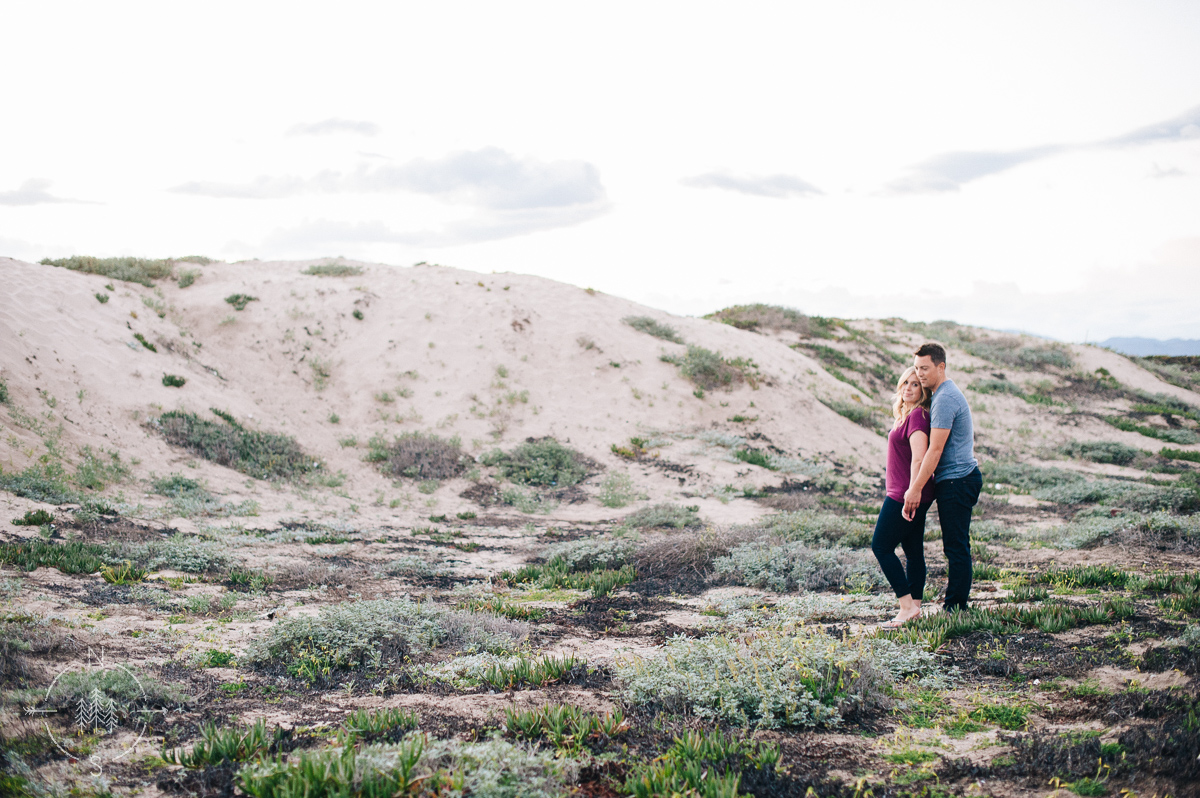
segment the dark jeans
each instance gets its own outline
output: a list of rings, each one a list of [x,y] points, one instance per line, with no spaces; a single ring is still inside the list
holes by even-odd
[[[926,514],[931,503],[923,503],[919,505],[912,521],[903,519],[903,503],[886,496],[879,514],[872,542],[872,549],[897,597],[910,595],[916,600],[922,600],[926,578],[926,569],[923,546]],[[907,574],[895,552],[897,545],[902,546],[907,562]]]
[[[944,605],[946,610],[966,609],[972,582],[973,567],[970,549],[970,528],[972,509],[977,503],[982,486],[982,474],[977,468],[964,477],[940,481],[935,484],[935,495],[943,537],[943,547],[948,563],[948,582]]]

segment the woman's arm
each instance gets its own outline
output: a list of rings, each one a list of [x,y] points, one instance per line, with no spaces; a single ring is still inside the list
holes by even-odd
[[[920,471],[912,479],[909,490],[905,493],[905,505],[901,515],[907,520],[912,520],[920,499],[920,493],[926,483],[932,476],[939,462],[949,435],[950,429],[932,428],[930,434],[930,444],[921,463]]]
[[[910,489],[915,487],[918,492],[924,487],[916,487],[917,480],[920,474],[922,462],[928,447],[929,439],[925,432],[917,430],[913,432],[909,437],[910,445],[912,454],[910,468]]]

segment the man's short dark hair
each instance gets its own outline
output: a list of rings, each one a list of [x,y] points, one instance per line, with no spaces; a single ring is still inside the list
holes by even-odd
[[[935,365],[946,363],[946,353],[944,347],[937,343],[929,342],[921,345],[915,352],[915,356],[920,357],[929,356]]]

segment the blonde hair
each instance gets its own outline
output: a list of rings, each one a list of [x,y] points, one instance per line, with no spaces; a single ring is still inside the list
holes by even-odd
[[[921,385],[921,398],[917,404],[907,404],[902,398],[903,389],[910,376],[915,373],[915,368],[910,365],[900,376],[897,383],[892,409],[897,424],[903,422],[915,407],[919,406],[928,410],[931,403],[931,395],[927,388]]]

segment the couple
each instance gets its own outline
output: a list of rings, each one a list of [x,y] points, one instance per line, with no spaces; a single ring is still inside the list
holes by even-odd
[[[885,626],[895,628],[920,615],[926,577],[923,543],[926,514],[931,503],[936,499],[944,549],[948,564],[948,582],[944,603],[945,611],[966,610],[972,579],[970,524],[972,511],[982,488],[982,476],[973,453],[973,424],[970,409],[961,390],[946,375],[946,350],[937,343],[926,343],[916,350],[913,364],[899,378],[893,411],[896,421],[888,437],[885,498],[874,533],[872,549],[900,602],[900,613]],[[902,547],[907,560],[907,574],[895,552],[897,545]]]

